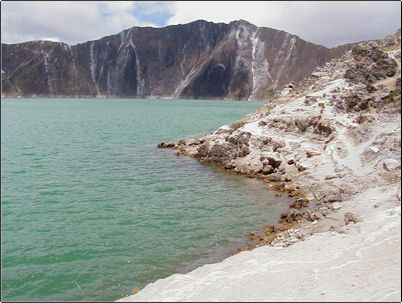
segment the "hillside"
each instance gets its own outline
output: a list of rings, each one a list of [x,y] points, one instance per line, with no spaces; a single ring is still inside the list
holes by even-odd
[[[267,99],[273,92],[291,81],[297,82],[310,74],[316,67],[344,54],[350,45],[331,49],[305,41],[286,32],[264,27],[258,27],[243,20],[231,22],[230,24],[208,22],[200,20],[188,24],[168,26],[163,28],[133,27],[118,34],[75,45],[46,41],[36,41],[14,44],[2,44],[2,96],[128,97],[149,98],[203,98],[243,100],[256,100]]]

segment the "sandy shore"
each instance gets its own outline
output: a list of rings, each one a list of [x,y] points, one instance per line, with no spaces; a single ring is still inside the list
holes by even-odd
[[[243,252],[219,263],[204,266],[184,275],[177,274],[148,285],[138,294],[118,300],[119,302],[164,301],[389,301],[401,301],[401,207],[398,203],[397,190],[395,186],[371,188],[344,204],[338,214],[339,216],[348,211],[354,212],[358,210],[363,219],[361,223],[347,225],[333,232],[318,233],[303,241],[286,248],[266,246]]]

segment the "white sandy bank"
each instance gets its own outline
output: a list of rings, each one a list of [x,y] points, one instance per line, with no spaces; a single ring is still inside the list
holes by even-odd
[[[184,275],[176,274],[150,284],[137,294],[119,300],[119,302],[138,301],[301,301],[401,301],[401,208],[395,185],[387,187],[369,189],[344,205],[338,214],[358,209],[363,221],[356,224],[347,225],[335,232],[328,232],[316,234],[303,241],[286,248],[278,248],[267,246],[244,252],[229,258],[220,263],[204,266]]]

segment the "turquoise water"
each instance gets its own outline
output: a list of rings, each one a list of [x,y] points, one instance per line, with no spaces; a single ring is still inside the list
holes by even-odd
[[[78,300],[114,300],[131,293],[133,288],[140,288],[148,283],[167,276],[214,253],[218,248],[229,244],[244,236],[246,232],[276,221],[280,212],[287,208],[287,200],[276,197],[261,184],[253,180],[228,174],[187,157],[176,156],[172,150],[157,149],[155,145],[161,141],[170,142],[207,133],[260,107],[260,103],[220,101],[114,100],[57,99],[5,99],[1,103],[2,295],[2,300]]]

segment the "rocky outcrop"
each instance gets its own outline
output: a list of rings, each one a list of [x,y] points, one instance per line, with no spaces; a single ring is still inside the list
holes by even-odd
[[[370,186],[393,183],[400,180],[401,155],[400,122],[400,32],[392,37],[388,37],[384,40],[359,44],[341,58],[333,60],[316,69],[311,76],[296,84],[287,85],[271,103],[233,123],[223,126],[214,132],[198,139],[185,140],[173,145],[180,153],[218,164],[226,170],[257,178],[268,183],[275,190],[286,193],[295,199],[290,205],[291,210],[283,214],[274,230],[281,232],[309,221],[315,224],[343,206],[342,202]],[[255,232],[253,238],[256,242],[247,248],[253,248],[261,244],[272,244],[281,233],[273,232],[272,228],[260,236]],[[361,222],[359,214],[347,213],[339,220],[345,224]]]
[[[286,32],[269,28],[258,27],[240,19],[229,24],[198,21],[187,24],[170,26],[162,28],[134,27],[114,35],[97,40],[71,46],[64,43],[37,41],[14,44],[2,44],[2,96],[73,96],[104,97],[175,98],[204,98],[244,100],[265,99],[275,90],[280,89],[287,83],[300,80],[311,73],[316,67],[344,54],[350,45],[331,49],[305,41]]]
[[[338,60],[334,60],[319,68],[309,77],[298,84],[285,87],[272,102],[252,113],[201,138],[181,141],[173,145],[180,153],[216,163],[229,171],[247,175],[264,181],[280,195],[287,194],[294,198],[288,211],[282,213],[277,223],[246,234],[251,244],[238,250],[254,250],[233,256],[220,263],[207,265],[185,275],[174,275],[150,284],[137,294],[118,300],[122,302],[171,300],[178,301],[267,301],[284,300],[284,294],[296,290],[286,298],[290,301],[300,297],[300,289],[307,289],[303,293],[305,301],[355,300],[369,297],[378,301],[391,300],[400,301],[400,283],[401,169],[400,67],[400,30],[397,34],[371,44],[364,43]],[[363,77],[350,78],[350,67],[360,65]],[[284,271],[294,279],[284,288]],[[236,153],[243,145],[249,152],[245,155]],[[271,261],[278,252],[277,264]],[[291,245],[308,237],[308,241]],[[245,285],[251,285],[245,295]],[[216,153],[222,147],[225,153]],[[367,286],[368,277],[373,283]],[[376,64],[384,59],[386,63]],[[304,277],[298,274],[304,270]],[[274,287],[266,289],[274,283]]]

